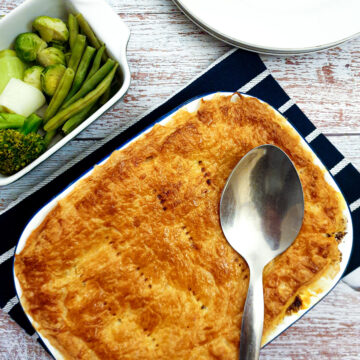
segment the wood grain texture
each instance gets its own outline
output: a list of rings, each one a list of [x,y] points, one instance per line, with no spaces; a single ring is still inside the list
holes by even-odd
[[[40,360],[51,359],[51,358],[40,345],[40,344],[28,335],[6,314],[0,311],[0,360]]]
[[[220,42],[202,31],[189,21],[170,0],[140,0],[136,1],[108,0],[132,31],[128,49],[128,57],[132,73],[132,82],[128,93],[124,99],[71,142],[15,184],[0,188],[0,211],[20,195],[51,175],[59,168],[92,146],[99,140],[111,134],[113,130],[139,116],[150,108],[160,103],[202,71],[220,56],[229,50],[230,46]],[[360,169],[360,37],[336,48],[309,55],[287,57],[261,56],[275,78],[321,131]],[[360,295],[341,282],[319,305],[262,351],[261,359],[302,360],[342,359],[351,360],[360,359]],[[5,314],[0,312],[0,360],[49,359],[48,355],[14,323]],[[4,15],[21,3],[21,0],[1,0],[0,5],[0,15]]]

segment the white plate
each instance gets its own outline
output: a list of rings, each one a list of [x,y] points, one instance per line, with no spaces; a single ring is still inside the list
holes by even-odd
[[[112,98],[69,134],[64,137],[59,136],[55,137],[47,151],[27,166],[18,172],[10,176],[5,176],[0,174],[0,186],[10,184],[23,176],[50,156],[72,139],[124,96],[130,85],[130,72],[126,57],[126,49],[130,34],[129,29],[120,18],[108,4],[105,0],[27,0],[0,20],[0,50],[11,46],[17,35],[23,32],[30,31],[32,22],[37,16],[44,15],[66,19],[69,12],[78,13],[82,13],[93,29],[96,34],[106,45],[109,55],[119,63],[120,71],[123,77],[123,82],[120,88]]]
[[[339,248],[342,253],[342,259],[340,265],[340,270],[334,279],[324,279],[321,283],[322,292],[318,293],[314,293],[307,308],[285,318],[271,334],[266,340],[266,344],[270,342],[300,318],[330,292],[340,279],[348,263],[351,253],[353,238],[353,232],[351,216],[348,208],[346,207],[344,214],[348,222],[345,236],[339,246]],[[93,168],[91,168],[78,179],[62,192],[54,198],[34,215],[24,230],[19,240],[15,253],[18,254],[22,251],[28,238],[31,234],[42,222],[46,216],[55,206],[59,200],[63,198],[73,190],[78,181],[91,175]],[[180,109],[184,107],[191,112],[196,110],[199,106],[201,99],[210,99],[216,94],[209,94],[209,95],[192,100],[186,104],[175,109],[170,113],[161,118],[156,122],[163,125],[170,121],[176,112]],[[55,358],[58,359],[64,359],[44,336],[39,331],[39,335]],[[304,148],[312,153],[315,159],[314,162],[323,169],[325,169],[323,165],[303,139],[301,141]],[[118,149],[123,149],[147,132],[151,131],[154,124],[148,128],[125,144]],[[22,290],[14,269],[15,289],[22,305],[21,299]],[[336,191],[341,192],[330,174],[326,171],[325,177],[328,182]],[[24,311],[36,330],[39,328],[32,318]],[[102,160],[98,165],[105,163],[109,159],[110,153],[109,156]],[[230,95],[233,93],[216,93],[224,95]],[[288,126],[292,129],[295,130],[288,122]],[[242,96],[250,97],[247,94]]]
[[[360,0],[223,0],[174,0],[181,10],[194,22],[214,36],[233,45],[253,51],[265,53],[282,54],[290,54],[303,53],[320,50],[334,46],[351,38],[360,33]]]

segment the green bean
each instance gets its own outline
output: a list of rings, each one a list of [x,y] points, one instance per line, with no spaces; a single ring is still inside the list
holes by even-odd
[[[68,65],[72,54],[71,53],[71,52],[67,52],[66,54],[65,52],[65,60],[67,67]]]
[[[66,135],[70,133],[72,131],[86,119],[95,107],[95,104],[91,104],[89,105],[66,121],[62,128],[62,130]]]
[[[73,14],[69,14],[68,20],[69,34],[69,41],[70,47],[72,50],[75,43],[76,39],[76,38],[79,32],[79,26],[78,22],[76,18]]]
[[[86,45],[86,36],[79,34],[78,34],[74,45],[73,47],[71,56],[69,60],[68,67],[72,68],[75,72],[77,69]]]
[[[86,78],[87,81],[100,67],[100,66],[102,55],[103,54],[105,50],[105,46],[103,46],[98,49],[96,54],[91,68]]]
[[[69,93],[66,98],[66,100],[69,100],[80,88],[85,78],[93,56],[96,50],[93,47],[87,46],[85,50],[77,70],[75,76],[71,89]]]
[[[60,81],[45,113],[44,118],[45,123],[56,114],[56,113],[64,101],[64,100],[69,92],[72,85],[74,79],[75,73],[73,69],[69,67],[65,71]]]
[[[111,59],[108,59],[106,63],[89,79],[83,83],[83,84],[77,93],[62,106],[62,109],[65,109],[76,101],[84,96],[96,87],[105,77],[111,70],[113,67],[115,63],[115,61]]]
[[[55,130],[61,126],[70,118],[77,113],[83,110],[84,108],[98,100],[110,85],[115,75],[118,66],[117,62],[113,67],[113,68],[108,74],[95,89],[90,92],[84,97],[78,100],[67,108],[63,109],[45,124],[44,130],[47,131]]]
[[[80,13],[76,15],[77,22],[78,20],[79,25],[83,32],[88,38],[91,44],[97,49],[99,49],[103,44],[96,36],[88,23],[85,19],[82,14],[81,15]],[[103,61],[106,61],[108,57],[104,52],[102,56]]]
[[[109,100],[111,91],[111,86],[109,86],[105,92],[101,97],[98,104],[103,105]]]
[[[46,132],[45,136],[44,137],[44,141],[47,147],[48,147],[52,140],[56,134],[57,133],[56,130],[54,130],[52,131]]]

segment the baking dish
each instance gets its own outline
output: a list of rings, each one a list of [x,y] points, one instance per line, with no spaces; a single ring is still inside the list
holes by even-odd
[[[352,232],[352,224],[350,214],[347,206],[344,211],[344,215],[347,220],[347,233],[338,247],[342,253],[342,259],[340,265],[340,270],[334,278],[322,278],[321,283],[317,282],[315,287],[320,287],[322,291],[316,292],[312,287],[309,291],[309,300],[305,308],[284,319],[266,339],[265,344],[271,341],[283,331],[297,320],[308,311],[328,293],[337,283],[345,270],[347,264],[350,257],[353,239]],[[35,215],[30,221],[26,227],[20,239],[16,250],[16,254],[20,253],[32,231],[39,225],[48,213],[56,204],[58,200],[66,196],[76,185],[79,179],[52,200]],[[191,101],[185,105],[186,109],[191,112],[196,110],[202,98],[202,97]],[[178,107],[173,112],[158,120],[159,124],[163,125],[168,122],[179,109]],[[321,167],[325,171],[324,167],[303,139],[302,144],[305,149],[313,154],[315,163]],[[57,359],[61,359],[61,356],[40,333],[39,334]],[[338,192],[340,191],[330,174],[326,172],[325,177],[331,186]],[[22,290],[15,274],[14,273],[16,291],[21,301]],[[152,126],[147,129],[129,142],[121,146],[120,149],[124,148],[137,139],[143,134],[151,130]],[[90,175],[92,171],[92,168],[80,177],[81,179]],[[210,94],[203,98],[209,99],[216,94]],[[38,325],[29,317],[36,330]],[[231,93],[220,93],[220,95],[231,95]],[[101,164],[105,162],[109,159],[106,158],[99,163]],[[288,126],[294,130],[288,122]]]
[[[130,32],[126,25],[108,4],[105,0],[27,0],[0,20],[0,49],[8,48],[13,42],[17,35],[23,32],[30,31],[32,22],[38,15],[46,15],[66,19],[69,12],[78,13],[82,13],[93,29],[96,34],[106,45],[109,55],[119,63],[120,73],[122,77],[122,84],[120,88],[112,98],[69,134],[63,137],[59,135],[54,138],[48,150],[35,160],[17,173],[9,176],[0,175],[0,186],[10,184],[23,176],[50,156],[72,139],[93,122],[124,96],[128,89],[130,84],[130,71],[126,56],[126,50]]]

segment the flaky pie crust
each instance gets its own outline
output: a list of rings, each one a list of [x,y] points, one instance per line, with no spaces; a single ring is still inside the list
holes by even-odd
[[[37,229],[33,231],[15,262],[15,271],[23,292],[22,303],[35,322],[35,326],[66,359],[209,359],[234,360],[238,358],[239,336],[250,271],[243,259],[229,246],[222,233],[219,221],[219,201],[226,179],[237,162],[252,148],[267,143],[277,145],[287,153],[297,168],[304,188],[305,212],[303,226],[293,246],[265,267],[263,278],[265,306],[264,334],[268,333],[288,314],[304,306],[299,293],[326,273],[338,271],[340,258],[338,239],[345,229],[342,197],[325,181],[323,172],[313,161],[312,155],[300,145],[300,137],[287,123],[285,118],[257,99],[240,96],[217,96],[207,101],[202,100],[199,109],[192,113],[180,109],[166,125],[155,125],[152,130],[124,149],[114,152],[104,164],[96,167],[90,176],[78,182],[75,188],[52,209]]]

